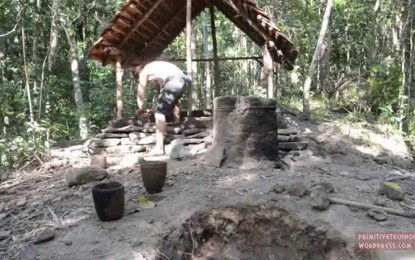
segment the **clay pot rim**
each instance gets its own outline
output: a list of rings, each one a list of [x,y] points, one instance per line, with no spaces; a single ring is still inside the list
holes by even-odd
[[[167,164],[167,161],[159,160],[148,160],[142,159],[141,161],[140,159],[140,164]]]
[[[111,181],[113,182],[98,183],[100,184],[95,185],[92,189],[96,191],[113,191],[118,190],[124,188],[123,184],[119,182],[115,181]],[[106,185],[110,187],[110,188],[101,187],[99,186],[103,186]]]

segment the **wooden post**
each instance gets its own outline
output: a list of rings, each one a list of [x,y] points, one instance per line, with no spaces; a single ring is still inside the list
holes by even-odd
[[[124,111],[123,102],[123,74],[124,72],[121,65],[121,60],[119,57],[116,64],[116,90],[117,110],[117,119],[119,119],[123,118]]]
[[[191,4],[192,0],[187,0],[186,13],[186,55],[187,71],[188,75],[192,80],[193,81],[194,79],[192,71],[192,56],[191,43],[192,43],[191,39],[192,35],[191,32],[192,28],[191,19],[191,10],[192,6]],[[189,118],[191,117],[192,113],[193,100],[192,93],[192,85],[194,84],[191,84],[188,90],[188,104],[187,113]]]
[[[268,43],[266,43],[263,47],[263,56],[264,72],[267,77],[267,97],[272,99],[275,97],[274,88],[274,81],[273,64],[273,60],[270,53],[268,49]]]
[[[269,73],[267,77],[268,86],[267,93],[267,97],[273,99],[275,98],[274,87],[274,78],[273,63],[271,63],[272,65],[270,69]]]
[[[212,35],[213,50],[214,70],[214,96],[215,98],[220,96],[220,92],[219,79],[220,75],[219,66],[218,54],[217,45],[216,33],[215,18],[215,11],[214,6],[212,6],[208,9],[210,9],[210,16]]]

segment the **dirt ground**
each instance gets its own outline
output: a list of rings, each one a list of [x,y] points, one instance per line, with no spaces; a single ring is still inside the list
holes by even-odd
[[[303,139],[309,143],[308,149],[298,152],[290,152],[284,159],[287,169],[274,169],[266,166],[248,170],[233,168],[211,168],[204,165],[200,157],[178,161],[168,160],[168,180],[161,193],[151,195],[146,192],[142,184],[139,167],[109,169],[109,180],[121,181],[126,189],[126,207],[124,217],[118,221],[102,222],[97,219],[92,201],[91,188],[95,183],[69,188],[65,184],[64,170],[17,172],[12,175],[10,181],[0,187],[0,231],[6,231],[0,243],[0,259],[126,259],[361,259],[415,259],[415,250],[381,251],[359,254],[354,247],[355,232],[415,231],[414,219],[388,214],[386,220],[378,221],[368,216],[368,210],[333,204],[325,211],[311,209],[309,191],[320,182],[332,183],[334,190],[333,197],[371,204],[380,200],[388,207],[407,210],[415,208],[415,176],[403,141],[395,136],[388,136],[366,124],[361,126],[335,122],[316,125],[293,118],[287,118],[291,127],[297,127]],[[407,193],[403,201],[393,201],[378,193],[381,182],[391,179],[397,181]],[[54,151],[67,157],[73,167],[89,165],[89,157],[81,152],[81,147],[76,146]],[[275,192],[275,185],[286,187],[294,183],[302,184],[308,191],[301,197],[290,195],[285,191]],[[148,206],[134,199],[143,195],[155,204]],[[51,241],[40,243],[38,238],[41,233],[54,237]]]

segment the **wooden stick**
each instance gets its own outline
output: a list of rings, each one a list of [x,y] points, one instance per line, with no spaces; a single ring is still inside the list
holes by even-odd
[[[352,201],[333,197],[329,197],[329,201],[332,203],[340,204],[350,206],[359,207],[357,208],[371,209],[383,211],[387,213],[406,217],[411,218],[415,218],[415,212],[406,211],[387,207],[383,207],[369,204]]]
[[[264,58],[261,56],[248,56],[246,57],[225,57],[221,58],[219,57],[218,56],[217,61],[227,61],[246,60],[254,60],[256,61],[261,60]],[[187,59],[179,58],[160,58],[156,60],[159,60],[175,62],[185,62],[186,60]],[[215,61],[215,59],[213,58],[196,58],[191,60],[194,62],[200,62]]]

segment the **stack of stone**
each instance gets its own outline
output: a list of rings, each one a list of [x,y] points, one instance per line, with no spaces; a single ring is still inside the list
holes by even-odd
[[[279,153],[282,155],[286,154],[290,151],[295,150],[303,150],[307,148],[308,144],[307,142],[303,142],[296,129],[278,129],[278,145]]]
[[[129,125],[121,127],[116,127],[110,126],[102,130],[102,133],[98,135],[93,139],[88,142],[87,147],[88,153],[92,156],[101,154],[106,156],[106,163],[108,166],[115,165],[132,166],[138,162],[140,158],[154,147],[156,141],[155,134],[155,127],[154,123],[147,123],[143,126]],[[186,157],[193,156],[204,153],[209,145],[213,142],[210,136],[210,130],[199,128],[184,129],[177,125],[171,124],[167,126],[167,134],[165,138],[165,149],[166,153],[172,159],[182,159]]]

